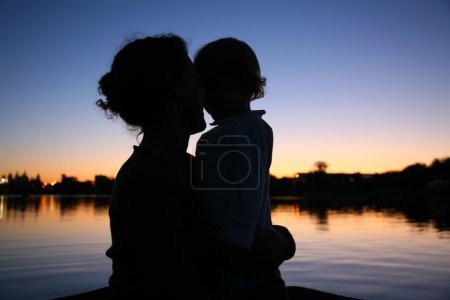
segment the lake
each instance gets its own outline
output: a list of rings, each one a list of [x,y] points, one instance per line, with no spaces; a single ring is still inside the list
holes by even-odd
[[[297,285],[365,299],[450,299],[450,229],[437,226],[431,221],[415,221],[399,211],[367,207],[323,209],[319,210],[305,207],[299,202],[288,202],[272,206],[273,223],[287,226],[297,242],[297,251],[295,257],[281,266],[283,277],[288,285]],[[9,196],[0,196],[0,299],[28,299],[39,300],[81,292],[105,286],[111,271],[111,262],[104,254],[110,243],[108,208],[108,199],[94,196],[67,196],[46,195],[42,196],[31,196],[26,199]]]

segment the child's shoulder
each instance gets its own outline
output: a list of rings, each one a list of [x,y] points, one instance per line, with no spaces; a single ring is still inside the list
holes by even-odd
[[[207,140],[211,143],[216,143],[218,139],[224,136],[247,136],[252,140],[258,136],[262,135],[267,136],[272,136],[272,129],[270,126],[262,117],[265,111],[251,111],[246,113],[230,118],[226,120],[213,123],[217,125],[206,132],[202,134],[200,139]]]
[[[271,127],[267,123],[262,117],[266,112],[263,110],[251,110],[253,111],[248,111],[231,117],[222,121],[216,122],[219,125],[217,127],[226,129],[227,128],[249,128],[261,126],[261,125]]]
[[[262,118],[266,111],[262,110],[255,110],[241,118],[237,120],[237,121],[234,125],[248,132],[263,132],[272,135],[272,129],[270,125]]]

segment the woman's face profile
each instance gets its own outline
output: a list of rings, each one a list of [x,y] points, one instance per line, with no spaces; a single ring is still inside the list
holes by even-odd
[[[203,111],[204,97],[205,96],[203,87],[199,80],[192,62],[188,57],[186,64],[183,81],[183,99],[182,107],[184,115],[185,116],[188,128],[190,134],[194,134],[203,131],[206,127]]]

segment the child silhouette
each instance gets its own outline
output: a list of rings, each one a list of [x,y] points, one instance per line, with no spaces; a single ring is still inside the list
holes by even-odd
[[[249,102],[264,96],[265,77],[261,77],[259,63],[253,50],[244,42],[234,38],[223,38],[207,44],[196,53],[194,65],[205,90],[204,107],[214,120],[212,124],[216,126],[202,135],[197,144],[194,188],[198,189],[198,195],[207,218],[213,235],[217,242],[220,263],[216,275],[217,288],[221,294],[230,296],[243,295],[263,299],[286,299],[286,289],[277,266],[254,272],[248,271],[248,263],[256,232],[263,229],[272,230],[269,191],[269,169],[271,164],[273,139],[272,128],[261,118],[265,111],[252,111]]]

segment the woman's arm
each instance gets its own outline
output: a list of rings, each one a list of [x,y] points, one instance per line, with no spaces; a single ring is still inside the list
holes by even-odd
[[[254,272],[273,269],[276,268],[286,260],[290,259],[295,255],[296,249],[296,244],[290,232],[286,227],[279,225],[273,225],[272,228],[268,228],[257,231],[254,243],[248,256],[247,263],[248,270]]]
[[[222,267],[229,269],[239,269],[251,272],[256,272],[272,270],[280,266],[285,260],[289,260],[295,255],[296,249],[295,241],[287,228],[280,225],[273,225],[273,227],[264,229],[257,231],[253,245],[250,251],[226,241],[219,241],[218,246],[219,262],[220,260]]]

